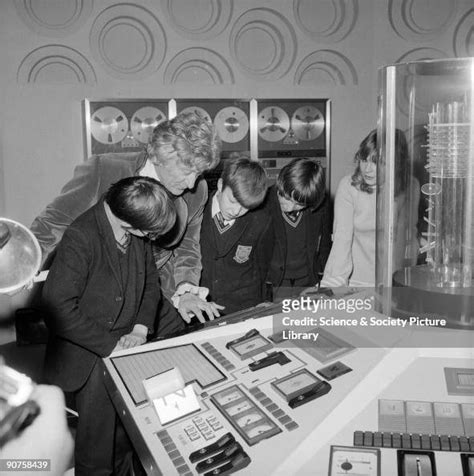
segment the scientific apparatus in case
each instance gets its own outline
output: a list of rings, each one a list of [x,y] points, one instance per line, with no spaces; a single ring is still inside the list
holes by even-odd
[[[381,68],[379,79],[379,121],[378,136],[380,159],[378,170],[376,269],[376,284],[381,297],[381,311],[387,315],[401,317],[446,318],[448,327],[474,328],[474,285],[473,276],[474,254],[474,58],[462,58],[398,64]]]

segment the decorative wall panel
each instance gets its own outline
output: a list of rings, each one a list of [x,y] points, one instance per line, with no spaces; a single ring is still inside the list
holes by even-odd
[[[162,0],[161,3],[163,12],[166,16],[167,22],[173,28],[181,35],[189,39],[202,40],[211,38],[217,36],[225,29],[229,22],[233,11],[233,0],[193,0],[192,9],[188,0]]]
[[[392,27],[399,36],[407,40],[418,41],[426,41],[435,38],[445,31],[452,21],[458,7],[458,0],[390,0],[388,8],[389,21]]]
[[[166,37],[162,26],[152,12],[138,5],[126,4],[116,4],[102,11],[95,20],[90,33],[90,46],[95,59],[113,76],[123,79],[132,79],[143,78],[151,75],[160,67],[166,52]]]
[[[322,43],[331,43],[341,41],[351,32],[358,17],[358,4],[357,0],[333,0],[322,2],[316,2],[313,0],[294,0],[293,5],[294,14],[297,24],[303,33],[315,40]]]
[[[293,64],[296,53],[296,37],[293,28],[283,15],[271,9],[263,8],[255,8],[245,12],[234,22],[230,36],[230,48],[231,54],[237,65],[246,75],[259,79],[272,80],[278,79],[285,75]]]
[[[341,53],[331,50],[319,50],[310,54],[303,59],[297,67],[294,79],[294,83],[299,85],[312,84],[316,84],[320,82],[331,83],[335,85],[358,84],[358,76],[355,68],[349,59]]]
[[[30,53],[24,58],[19,67],[17,73],[17,81],[20,83],[96,83],[96,76],[93,67],[84,55],[73,49],[65,46],[57,45],[48,45],[36,49]]]
[[[166,68],[164,75],[164,83],[169,84],[179,82],[188,82],[218,84],[230,84],[234,83],[234,79],[232,71],[228,63],[221,55],[209,49],[203,48],[189,48],[177,54],[169,63]]]
[[[89,17],[92,11],[93,4],[93,0],[50,0],[46,1],[30,0],[15,0],[15,6],[20,16],[26,25],[33,31],[41,35],[52,37],[63,37],[72,33],[79,29]]]
[[[408,51],[397,59],[394,61],[397,63],[416,61],[423,60],[440,59],[450,57],[447,53],[437,48],[425,47],[415,48]]]
[[[453,47],[456,57],[470,57],[474,56],[474,8],[465,13],[455,28],[454,38],[453,43],[454,43]]]

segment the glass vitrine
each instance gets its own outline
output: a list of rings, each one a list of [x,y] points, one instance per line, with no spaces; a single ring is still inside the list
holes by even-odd
[[[380,156],[378,171],[376,269],[376,286],[381,299],[381,309],[385,314],[398,317],[418,316],[447,319],[449,327],[474,328],[474,283],[473,278],[474,246],[474,57],[405,63],[387,66],[379,70],[379,97],[378,145]]]

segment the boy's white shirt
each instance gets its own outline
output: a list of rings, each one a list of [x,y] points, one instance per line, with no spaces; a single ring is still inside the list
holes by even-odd
[[[217,197],[217,193],[215,193],[212,199],[211,212],[212,219],[217,213],[221,212],[219,204]],[[229,225],[227,224],[233,225],[235,221],[235,219],[229,221],[224,219],[224,225]]]

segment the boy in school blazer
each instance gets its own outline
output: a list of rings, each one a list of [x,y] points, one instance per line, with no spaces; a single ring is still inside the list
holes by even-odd
[[[265,300],[265,281],[272,252],[272,227],[270,215],[264,210],[258,208],[264,200],[267,189],[267,180],[265,172],[259,163],[244,157],[235,157],[225,161],[223,171],[218,183],[218,188],[205,207],[201,232],[202,273],[201,286],[209,288],[211,300],[225,307],[224,313],[229,314],[259,304]]]
[[[297,295],[304,287],[313,286],[320,281],[331,246],[331,222],[328,197],[326,196],[324,172],[321,166],[312,160],[305,158],[296,158],[280,170],[276,184],[269,189],[265,205],[273,220],[274,238],[273,254],[269,269],[268,280],[272,282],[274,290],[274,295],[277,299]]]
[[[75,220],[64,233],[43,290],[43,299],[48,315],[46,320],[50,333],[45,359],[45,377],[48,382],[59,386],[74,399],[79,415],[76,433],[75,456],[75,474],[87,476],[120,473],[130,461],[131,450],[123,432],[118,431],[116,413],[105,387],[102,359],[114,351],[143,344],[153,329],[158,306],[169,306],[160,310],[159,317],[168,312],[178,313],[167,301],[163,301],[158,283],[158,271],[155,265],[150,240],[172,228],[176,218],[176,211],[173,201],[165,188],[155,180],[147,177],[130,177],[113,184],[99,202]]]

